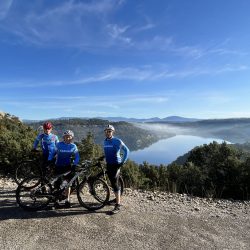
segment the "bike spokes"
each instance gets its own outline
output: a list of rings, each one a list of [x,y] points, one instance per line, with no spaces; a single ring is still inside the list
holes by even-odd
[[[81,183],[78,192],[78,198],[79,202],[81,205],[89,210],[96,210],[101,208],[104,207],[109,199],[109,195],[110,195],[108,186],[107,185],[103,180],[99,179],[95,179],[93,180],[86,180],[85,182]]]

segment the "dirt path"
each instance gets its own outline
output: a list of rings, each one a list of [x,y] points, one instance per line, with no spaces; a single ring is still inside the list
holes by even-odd
[[[238,202],[223,200],[216,201],[189,197],[185,195],[178,195],[163,193],[142,192],[127,190],[123,200],[124,205],[121,213],[111,216],[106,213],[112,209],[112,206],[108,206],[97,212],[91,213],[78,205],[77,201],[71,209],[48,210],[36,212],[27,212],[16,206],[15,197],[15,184],[1,180],[0,185],[0,233],[1,237],[0,244],[2,250],[13,249],[85,249],[182,249],[250,249],[250,202]]]

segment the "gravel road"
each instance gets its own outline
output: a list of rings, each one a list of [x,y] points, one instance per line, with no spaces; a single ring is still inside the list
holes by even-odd
[[[27,212],[18,207],[15,200],[15,190],[16,186],[12,181],[0,179],[0,233],[1,237],[0,244],[2,250],[54,249],[92,249],[172,249],[229,249],[238,250],[250,249],[250,201],[217,200],[196,198],[185,195],[155,192],[144,192],[127,189],[123,199],[123,204],[121,213],[112,216],[107,214],[113,207],[108,205],[98,212],[90,212],[80,206],[74,198],[73,208],[54,210],[50,209],[37,212]]]

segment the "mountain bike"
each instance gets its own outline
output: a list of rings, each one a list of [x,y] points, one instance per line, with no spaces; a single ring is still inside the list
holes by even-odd
[[[99,178],[104,180],[108,185],[111,191],[112,189],[111,184],[108,177],[107,172],[107,171],[104,166],[103,159],[105,158],[101,157],[96,160],[97,161],[96,166],[98,166],[99,170],[100,169],[102,170],[94,176],[97,178]],[[120,188],[121,195],[123,194],[124,190],[124,181],[122,177],[121,173],[120,173],[118,181],[118,185]],[[108,203],[110,204],[116,202],[116,200],[115,196],[113,192],[110,192],[110,199]]]
[[[43,209],[49,205],[49,203],[58,201],[65,199],[65,190],[71,187],[72,192],[76,191],[78,201],[80,205],[87,209],[91,211],[100,209],[104,207],[107,203],[109,201],[110,193],[109,187],[105,181],[97,177],[91,176],[90,171],[93,166],[93,162],[86,160],[79,165],[77,167],[73,177],[69,181],[64,187],[56,187],[55,183],[60,179],[71,173],[71,171],[52,177],[35,176],[24,179],[18,186],[16,190],[16,200],[19,206],[24,209],[30,211],[35,211]]]

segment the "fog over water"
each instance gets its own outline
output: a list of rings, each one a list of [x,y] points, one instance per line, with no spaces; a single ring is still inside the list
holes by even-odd
[[[193,129],[185,128],[181,128],[173,125],[167,124],[159,124],[155,123],[151,124],[141,123],[135,123],[134,125],[138,127],[146,130],[153,131],[159,134],[177,134],[175,135],[182,134],[191,134],[193,131]]]
[[[146,124],[141,123],[135,125],[137,126],[150,131],[162,136],[164,138],[153,144],[149,147],[141,150],[131,152],[129,158],[137,163],[142,163],[145,161],[149,163],[158,165],[162,164],[166,165],[174,161],[178,157],[183,155],[195,147],[211,143],[214,141],[221,143],[226,140],[206,135],[202,136],[200,132],[198,133],[197,129],[190,128],[186,128],[178,127],[167,124]]]

